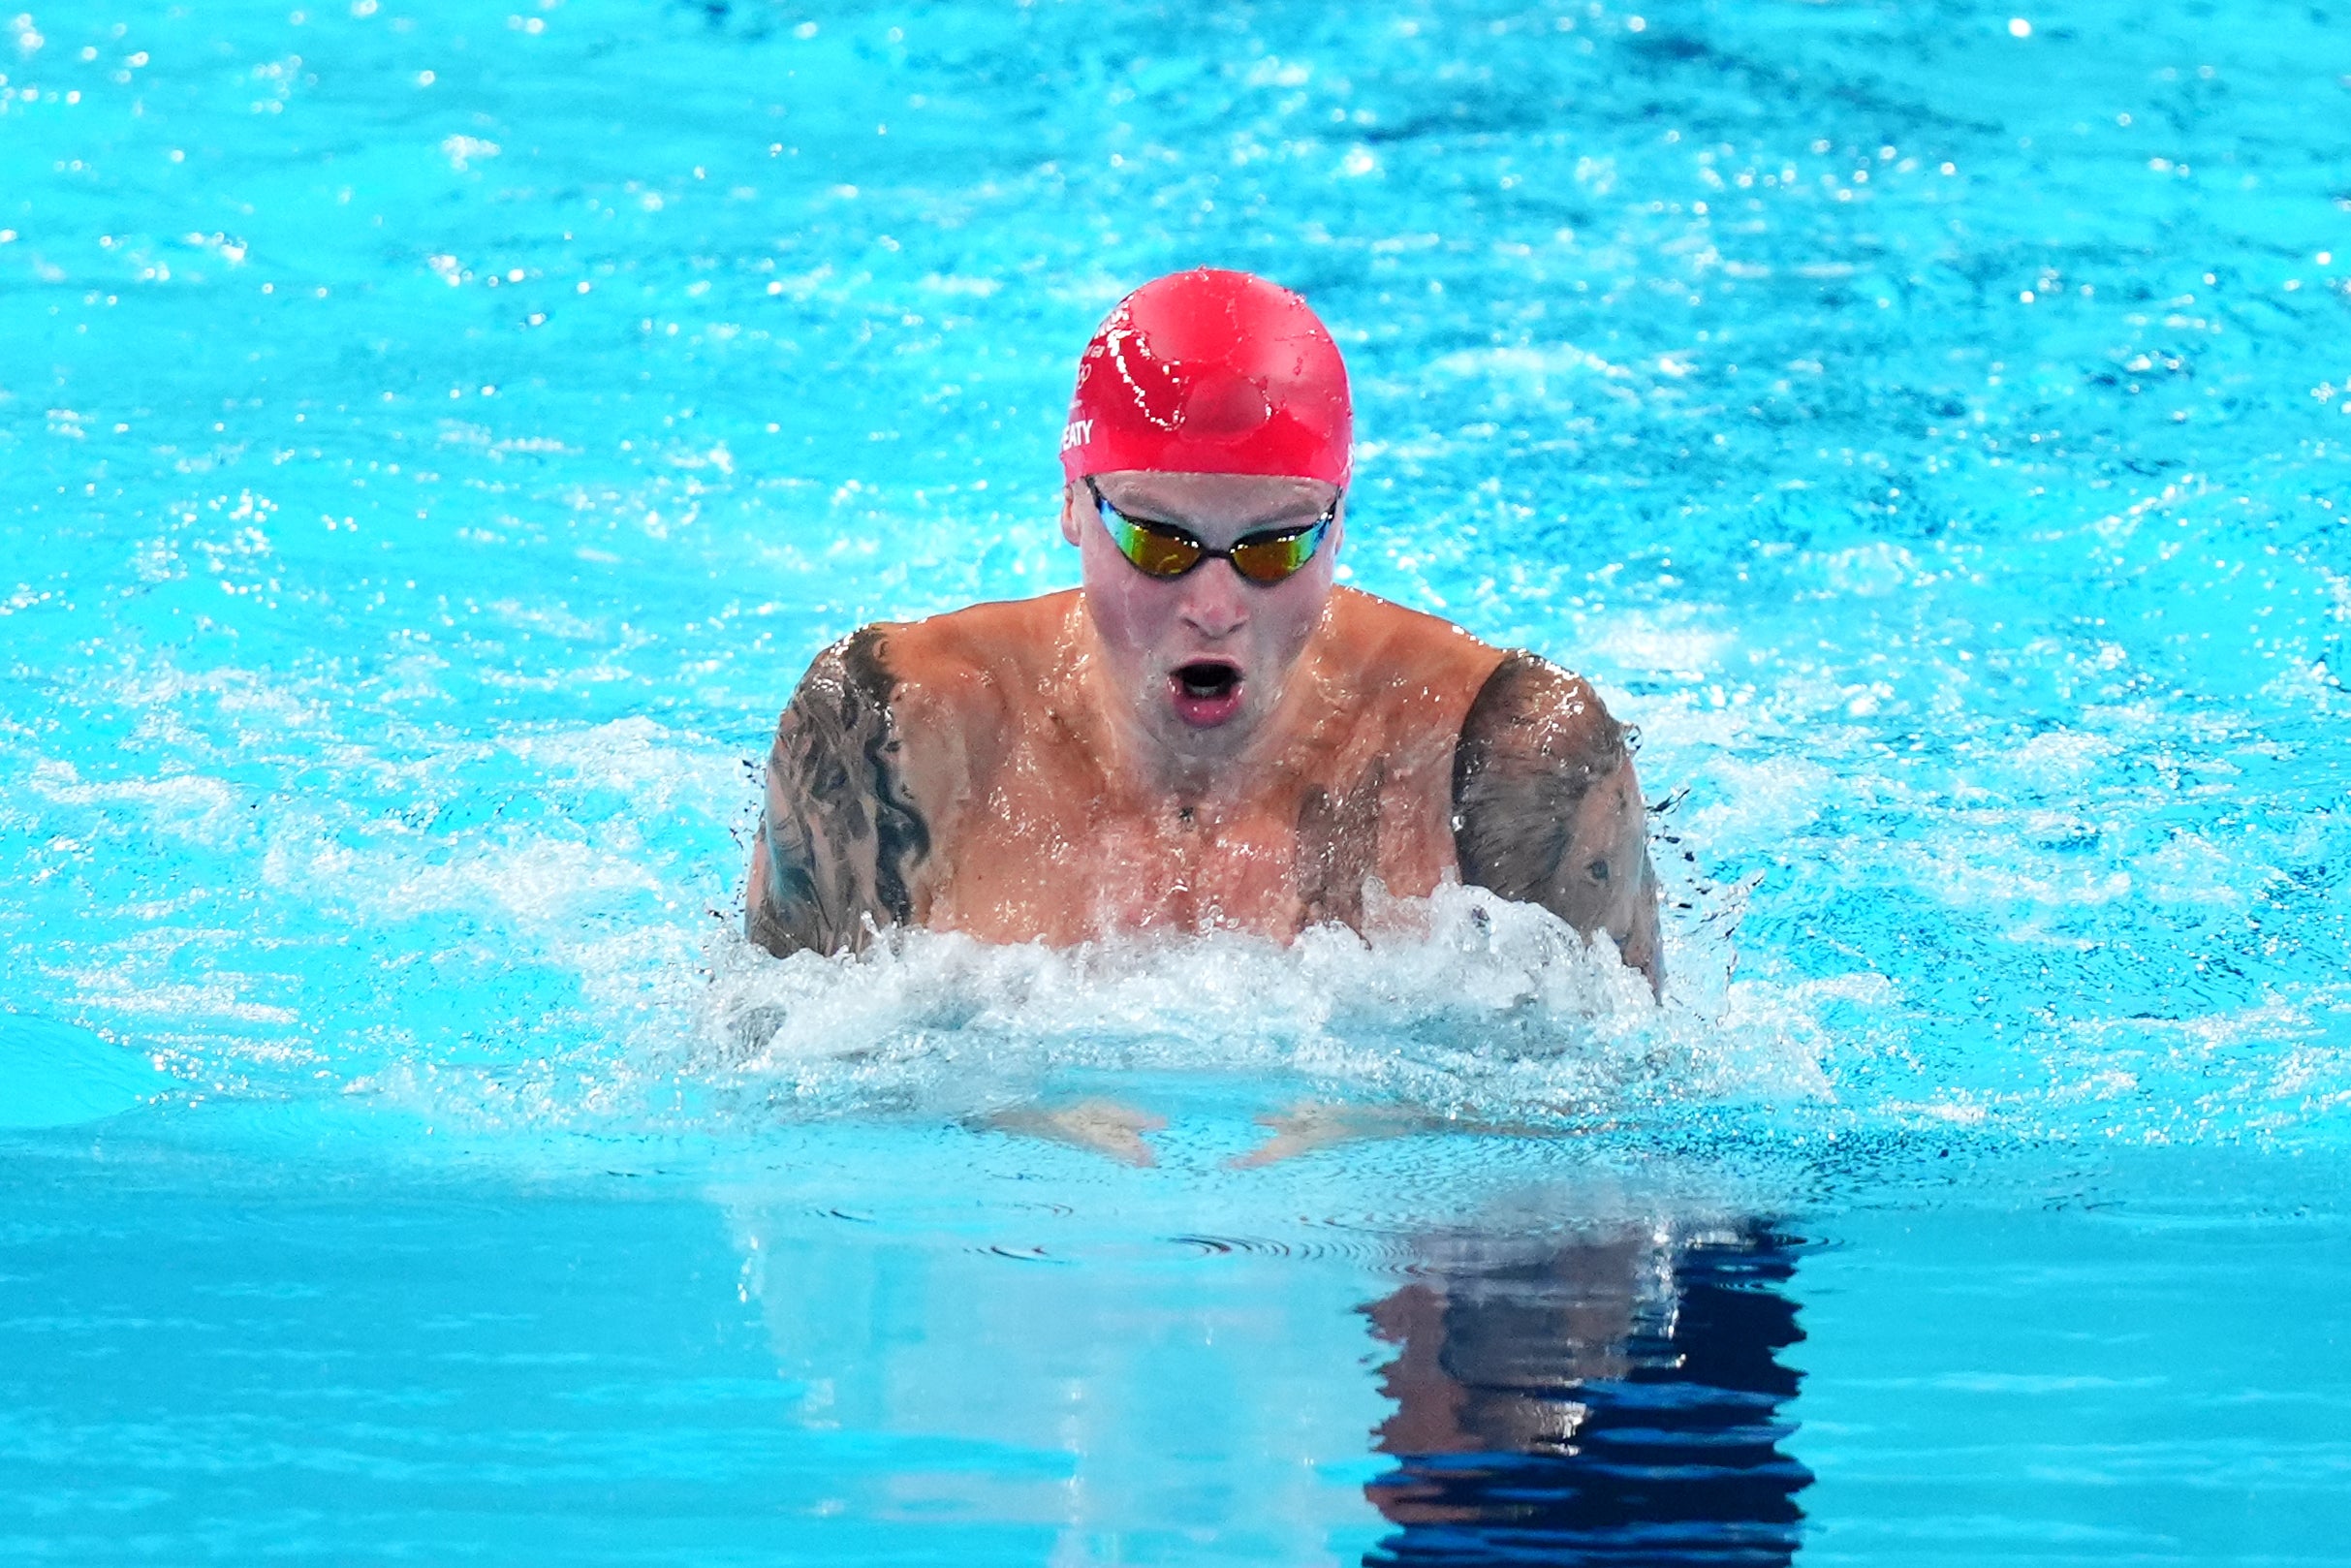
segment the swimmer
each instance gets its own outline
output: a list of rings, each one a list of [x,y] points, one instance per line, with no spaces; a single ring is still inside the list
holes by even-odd
[[[1605,931],[1621,959],[1662,989],[1658,899],[1628,737],[1587,682],[1534,655],[1493,648],[1451,623],[1333,582],[1346,533],[1353,414],[1339,349],[1303,299],[1252,274],[1202,268],[1158,278],[1121,300],[1082,353],[1062,446],[1061,534],[1080,552],[1080,588],[861,630],[819,655],[780,718],[747,888],[746,934],[771,953],[858,951],[893,925],[959,931],[989,942],[1072,945],[1118,933],[1247,930],[1284,941],[1322,922],[1361,928],[1380,894],[1420,899],[1453,879],[1548,908],[1588,938]]]

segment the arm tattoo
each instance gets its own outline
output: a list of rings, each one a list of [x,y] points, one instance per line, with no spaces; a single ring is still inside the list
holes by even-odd
[[[1512,899],[1543,904],[1583,933],[1608,928],[1625,960],[1659,985],[1656,888],[1646,846],[1646,818],[1632,776],[1627,730],[1612,718],[1586,683],[1531,655],[1512,652],[1489,677],[1468,711],[1457,748],[1453,779],[1455,845],[1462,878]]]
[[[898,683],[887,665],[887,642],[879,631],[868,627],[830,648],[814,662],[782,717],[769,757],[760,842],[766,876],[755,876],[745,927],[750,939],[780,956],[804,948],[830,954],[865,945],[867,915],[877,925],[913,920],[909,873],[931,850],[930,830],[904,782],[900,736],[891,701]]]

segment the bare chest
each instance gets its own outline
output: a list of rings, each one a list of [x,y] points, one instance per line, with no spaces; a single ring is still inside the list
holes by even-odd
[[[1454,867],[1448,790],[1433,788],[1436,769],[1381,758],[1318,778],[1285,773],[1251,797],[1185,805],[1121,803],[1075,770],[1013,770],[974,800],[936,854],[927,924],[994,940],[1072,943],[1119,931],[1241,929],[1286,939],[1310,925],[1332,921],[1361,925],[1366,884],[1376,881],[1394,895],[1424,896]]]

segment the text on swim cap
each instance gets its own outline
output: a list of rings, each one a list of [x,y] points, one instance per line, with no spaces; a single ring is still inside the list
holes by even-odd
[[[1067,423],[1060,442],[1060,452],[1065,453],[1089,441],[1094,421],[1089,419],[1072,421]]]

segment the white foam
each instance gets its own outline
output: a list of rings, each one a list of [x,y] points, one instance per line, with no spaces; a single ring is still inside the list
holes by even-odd
[[[1381,901],[1365,937],[1337,926],[1309,930],[1290,947],[1238,933],[1101,942],[1070,950],[984,944],[951,932],[894,931],[857,958],[771,957],[733,934],[716,942],[690,1072],[810,1108],[925,1107],[1019,1093],[1059,1070],[1190,1071],[1305,1081],[1321,1090],[1484,1121],[1603,1115],[1644,1099],[1825,1095],[1816,1033],[1755,987],[1677,986],[1662,1006],[1603,938],[1589,945],[1549,912],[1456,885],[1426,900]],[[1693,1002],[1712,990],[1726,998],[1718,1013]],[[1674,956],[1705,966],[1689,946]]]
[[[198,842],[214,843],[235,835],[243,828],[243,817],[235,792],[220,780],[194,773],[101,782],[85,781],[71,762],[45,759],[34,765],[28,782],[32,791],[47,800],[90,808],[110,816],[131,817],[149,824],[157,830],[180,833]]]

